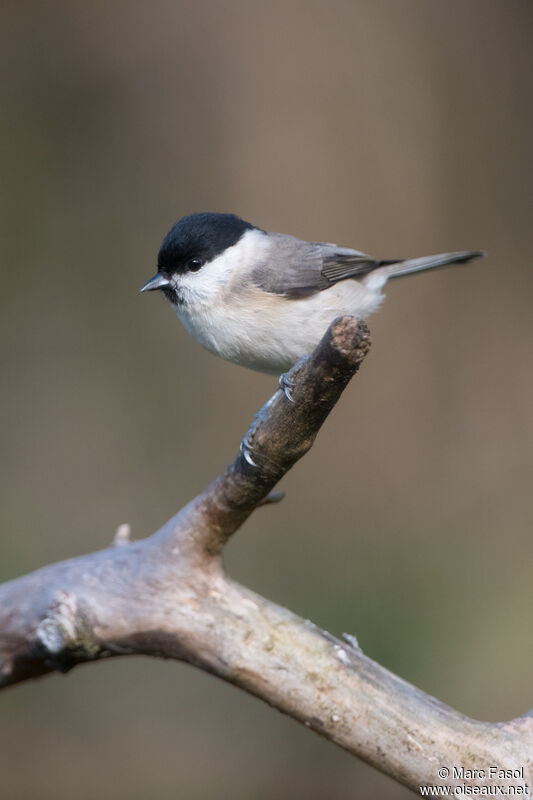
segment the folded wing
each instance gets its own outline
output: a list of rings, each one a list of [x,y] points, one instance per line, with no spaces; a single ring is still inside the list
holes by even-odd
[[[270,234],[272,245],[270,258],[256,267],[253,272],[253,281],[265,291],[294,298],[305,297],[327,289],[338,282],[349,279],[360,279],[378,269],[383,269],[384,277],[388,279],[456,263],[465,263],[484,254],[480,251],[460,251],[440,254],[405,260],[398,259],[390,260],[376,259],[362,252],[347,248],[339,248],[335,244],[320,242],[307,242],[288,235],[280,234]]]

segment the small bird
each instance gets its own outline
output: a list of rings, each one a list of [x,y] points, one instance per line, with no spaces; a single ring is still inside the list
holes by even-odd
[[[480,251],[459,251],[404,260],[376,259],[359,251],[329,243],[304,241],[289,235],[268,232],[230,213],[196,213],[181,218],[164,238],[158,256],[158,272],[139,291],[161,290],[174,308],[186,330],[211,352],[231,362],[265,373],[278,374],[290,369],[299,359],[313,350],[334,318],[345,314],[364,319],[379,307],[383,299],[382,290],[388,279],[456,263],[465,263],[484,254]]]

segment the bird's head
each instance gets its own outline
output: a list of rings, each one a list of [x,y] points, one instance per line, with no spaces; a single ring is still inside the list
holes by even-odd
[[[233,214],[221,213],[196,213],[181,218],[171,229],[163,240],[158,256],[156,274],[141,288],[140,292],[161,290],[172,304],[179,306],[186,302],[189,291],[201,295],[213,289],[215,285],[228,278],[227,272],[231,267],[231,259],[223,259],[226,251],[238,244],[247,231],[257,229],[252,225]]]

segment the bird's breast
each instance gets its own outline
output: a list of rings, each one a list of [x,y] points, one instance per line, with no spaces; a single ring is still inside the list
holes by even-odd
[[[369,292],[360,282],[351,280],[305,298],[294,299],[267,293],[255,287],[249,287],[244,291],[227,291],[211,302],[198,302],[175,307],[179,317],[186,330],[209,351],[231,362],[267,373],[279,373],[287,370],[300,358],[312,351],[323,335],[331,321],[337,316],[348,314],[363,318],[380,304],[381,297]]]

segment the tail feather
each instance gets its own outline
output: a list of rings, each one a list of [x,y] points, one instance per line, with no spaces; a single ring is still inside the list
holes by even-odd
[[[467,263],[476,258],[486,256],[485,252],[481,251],[457,251],[410,259],[387,265],[384,270],[388,279],[399,277],[412,273],[428,270],[456,263]]]

